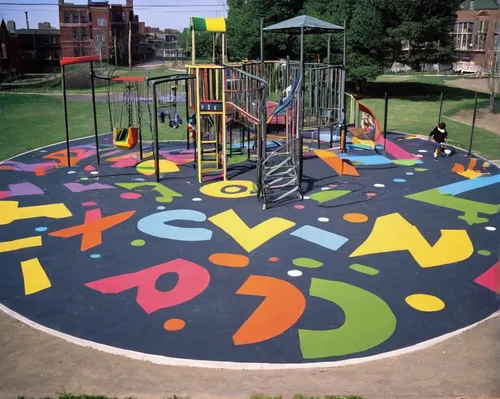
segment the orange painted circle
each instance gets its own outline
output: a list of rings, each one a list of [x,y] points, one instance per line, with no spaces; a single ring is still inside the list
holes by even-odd
[[[278,262],[279,260],[279,258],[277,257],[271,257],[270,256],[269,261],[274,262]]]
[[[240,268],[246,267],[249,263],[249,258],[244,255],[225,253],[217,253],[210,255],[209,260],[213,263],[220,266]]]
[[[368,221],[368,217],[366,215],[359,213],[348,213],[343,216],[343,219],[349,222],[354,223],[363,223],[367,221]]]
[[[177,331],[182,329],[185,327],[185,323],[183,320],[179,319],[168,319],[164,324],[164,329],[167,331]]]

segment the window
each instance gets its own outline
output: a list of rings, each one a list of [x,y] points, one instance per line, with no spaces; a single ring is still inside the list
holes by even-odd
[[[80,55],[80,48],[78,47],[74,47],[74,57],[79,57]]]
[[[82,50],[82,56],[88,56],[90,53],[89,48],[85,47],[83,47]]]
[[[82,28],[81,35],[81,39],[84,40],[88,40],[89,38],[89,33],[87,29],[85,27],[83,30]]]
[[[475,29],[476,27],[476,32],[474,44],[474,50],[478,50],[481,51],[486,49],[486,43],[488,28],[488,21],[478,21],[476,24]]]
[[[73,12],[73,21],[71,22],[75,23],[79,23],[79,13],[77,12]]]
[[[67,23],[71,23],[71,13],[69,11],[65,11],[65,17],[64,22]]]
[[[5,42],[6,41],[5,38],[5,32],[2,30],[0,30],[0,40],[1,42]]]
[[[75,42],[75,40],[80,40],[79,33],[79,29],[74,27],[72,29],[72,38]]]
[[[473,50],[473,44],[474,22],[457,22],[455,24],[453,34],[454,46],[456,50]]]
[[[52,45],[57,45],[57,36],[52,36],[52,42],[51,40]]]
[[[53,59],[60,59],[60,50],[53,50]]]
[[[98,18],[97,22],[98,24],[98,26],[105,27],[106,25],[106,19],[102,18]]]
[[[124,11],[120,14],[122,14],[121,17],[121,22],[126,22],[126,14]]]
[[[81,14],[81,22],[83,23],[87,23],[89,22],[88,17],[88,15],[86,11],[82,11]]]

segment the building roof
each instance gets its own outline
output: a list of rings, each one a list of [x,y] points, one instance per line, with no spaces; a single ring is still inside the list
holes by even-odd
[[[494,0],[464,0],[460,5],[460,9],[463,10],[470,10],[471,8],[471,3],[473,3],[473,10],[483,10],[500,9],[500,4],[499,6],[500,1]]]
[[[298,16],[264,28],[265,31],[270,31],[294,34],[300,34],[303,27],[303,29],[305,34],[325,33],[333,32],[344,31],[344,27],[339,26],[310,16],[302,15],[304,16]]]
[[[57,29],[16,29],[15,34],[20,35],[26,34],[35,35],[48,35],[50,34],[55,35],[59,35],[61,30]]]

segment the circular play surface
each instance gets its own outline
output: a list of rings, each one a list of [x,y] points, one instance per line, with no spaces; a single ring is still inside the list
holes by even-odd
[[[171,146],[162,150],[161,183],[155,183],[151,160],[139,164],[137,152],[126,152],[112,148],[110,136],[102,136],[101,166],[97,166],[93,138],[73,142],[71,168],[67,167],[65,145],[55,145],[27,153],[0,164],[0,298],[3,310],[48,331],[97,348],[164,363],[239,368],[300,367],[369,357],[404,350],[460,330],[492,315],[498,308],[500,265],[498,261],[500,177],[498,169],[477,159],[465,158],[461,152],[434,161],[430,144],[417,138],[394,136],[384,152],[353,151],[341,156],[330,151],[311,149],[304,163],[304,201],[296,198],[265,211],[256,197],[255,170],[250,163],[237,164],[228,173],[230,180],[198,184],[192,164],[192,152]]]

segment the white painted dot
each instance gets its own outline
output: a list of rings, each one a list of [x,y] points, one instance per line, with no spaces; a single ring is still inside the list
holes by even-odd
[[[484,228],[488,231],[496,231],[496,227],[491,226],[487,226]]]
[[[406,172],[405,174],[410,176],[415,174],[412,172]]]
[[[69,171],[66,173],[70,174],[74,174],[77,172],[75,171]]]
[[[304,200],[308,200],[311,198],[308,196],[304,196],[303,198]]]
[[[86,177],[81,177],[80,179],[81,181],[85,181],[89,179]]]
[[[93,175],[96,175],[100,172],[96,171],[89,172]]]
[[[322,187],[321,190],[323,191],[330,190],[330,187]]]
[[[374,187],[382,188],[386,186],[384,184],[376,183],[378,184],[374,184]]]
[[[319,223],[320,222],[324,222],[325,223],[329,221],[329,218],[323,217],[322,217],[318,218]]]
[[[291,270],[286,273],[291,277],[298,277],[302,275],[303,274],[302,271],[298,270]]]
[[[429,152],[427,150],[421,149],[422,150],[418,150],[418,152],[423,153]]]
[[[414,155],[418,158],[423,158],[423,155],[419,154]]]
[[[157,210],[165,210],[166,209],[165,206],[159,206],[158,205]]]
[[[199,202],[203,200],[200,198],[193,198],[192,201],[197,202]]]

